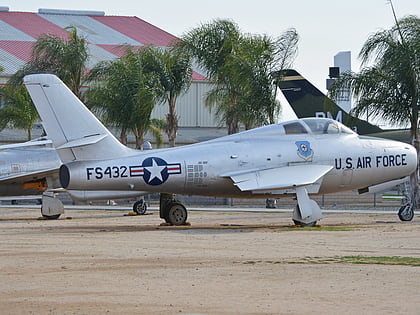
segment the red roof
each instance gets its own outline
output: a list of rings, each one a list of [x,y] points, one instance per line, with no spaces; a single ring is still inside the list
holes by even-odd
[[[162,47],[170,46],[172,42],[178,40],[178,38],[143,20],[136,17],[118,16],[90,16],[91,18],[96,20],[106,25],[131,38],[145,45],[152,44],[156,46],[164,46]]]
[[[27,63],[30,61],[31,53],[32,49],[32,45],[35,44],[35,41],[18,41],[4,40],[0,40],[0,49],[2,49]]]
[[[151,45],[163,47],[171,46],[179,39],[165,31],[137,17],[119,16],[86,16],[78,20],[81,25],[77,24],[75,28],[88,29],[93,20],[107,26],[103,31],[105,33],[95,34],[95,44],[90,44],[98,46],[117,57],[122,57],[126,50],[125,44],[128,37],[143,45]],[[0,31],[0,48],[10,54],[27,63],[30,61],[32,46],[41,34],[53,34],[67,40],[68,38],[68,32],[59,25],[60,15],[55,16],[51,21],[58,21],[57,24],[49,21],[49,17],[45,14],[40,14],[28,12],[16,12],[0,11],[0,20],[11,27]],[[116,43],[110,46],[106,31],[108,27],[116,31],[113,35],[112,42]],[[208,80],[204,76],[194,71],[192,76],[194,80]],[[20,67],[20,63],[17,65],[10,65],[5,69],[8,71],[14,71],[16,67]],[[98,56],[93,55],[91,60],[100,61],[104,57],[99,53]],[[86,33],[86,40],[89,44],[89,34],[90,33]],[[62,15],[63,19],[68,19],[67,15]],[[95,49],[91,49],[91,53],[95,54]],[[13,33],[7,34],[8,29]],[[101,39],[105,44],[101,44]],[[20,35],[18,31],[22,32]]]
[[[100,44],[96,44],[96,46],[100,47],[105,50],[118,57],[122,57],[126,52],[128,47],[125,45],[116,45]],[[136,49],[144,46],[129,46],[132,48]]]
[[[202,75],[201,74],[194,71],[193,70],[192,79],[195,80],[200,80],[200,81],[204,80],[208,80],[208,78]]]
[[[8,24],[21,31],[31,36],[36,40],[37,40],[40,35],[45,34],[54,34],[63,38],[66,39],[68,38],[67,31],[52,23],[41,17],[35,13],[23,12],[0,12],[0,19]]]

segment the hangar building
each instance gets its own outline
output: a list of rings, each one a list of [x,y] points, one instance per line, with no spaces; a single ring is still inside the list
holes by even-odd
[[[71,10],[39,9],[37,13],[27,12],[11,12],[8,7],[0,7],[0,65],[5,69],[0,75],[0,84],[6,83],[9,77],[29,61],[32,46],[41,34],[53,34],[66,38],[67,34],[65,28],[69,26],[75,27],[79,35],[87,39],[90,56],[87,67],[91,68],[97,63],[104,60],[111,60],[122,56],[125,50],[124,45],[130,45],[134,47],[140,47],[146,45],[152,45],[162,47],[168,47],[177,37],[135,16],[107,16],[103,11],[79,11]],[[225,128],[219,128],[219,122],[204,104],[204,97],[209,88],[208,80],[198,69],[194,69],[192,84],[188,92],[177,100],[176,108],[180,128],[176,142],[180,144],[201,141],[226,134]],[[168,109],[166,103],[155,107],[152,117],[165,119]]]

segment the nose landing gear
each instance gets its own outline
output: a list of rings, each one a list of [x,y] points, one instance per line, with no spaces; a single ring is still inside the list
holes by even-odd
[[[410,221],[413,219],[414,215],[414,208],[412,204],[410,203],[409,203],[405,205],[401,206],[398,212],[398,216],[401,221]]]
[[[405,183],[403,187],[404,188],[403,193],[405,197],[403,200],[403,206],[401,206],[398,212],[398,216],[401,221],[410,221],[413,219],[414,215],[414,205],[412,201],[411,186],[407,183]]]
[[[179,202],[175,200],[174,195],[172,194],[160,193],[160,217],[165,220],[165,222],[171,225],[185,225],[188,216],[187,211],[184,205]]]

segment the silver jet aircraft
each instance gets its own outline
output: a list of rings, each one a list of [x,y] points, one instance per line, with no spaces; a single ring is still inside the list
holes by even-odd
[[[57,218],[62,210],[62,205],[60,201],[53,198],[53,194],[47,191],[47,187],[60,187],[58,176],[61,163],[60,159],[51,141],[45,138],[42,138],[31,141],[20,143],[0,146],[0,200],[22,200],[35,199],[44,201],[41,210],[42,215],[47,218]],[[48,212],[52,208],[54,213]]]
[[[413,147],[405,143],[380,139],[361,137],[343,125],[331,119],[313,118],[301,119],[263,127],[196,144],[180,147],[146,151],[138,151],[122,145],[63,83],[58,77],[48,74],[26,75],[24,82],[37,108],[48,136],[52,141],[63,163],[59,172],[61,186],[68,190],[91,191],[135,191],[141,194],[160,193],[160,215],[166,222],[176,225],[185,224],[187,217],[186,208],[173,198],[173,194],[216,196],[239,198],[265,198],[296,197],[297,204],[292,217],[296,224],[312,225],[323,217],[317,202],[311,200],[310,195],[324,194],[357,189],[363,190],[370,186],[402,178],[416,170],[417,154]]]
[[[55,198],[55,193],[62,191],[59,180],[59,169],[62,163],[55,149],[52,144],[52,141],[46,138],[40,138],[28,142],[4,145],[0,146],[0,201],[10,200],[14,201],[21,200],[38,200],[42,201],[41,212],[42,216],[48,219],[56,219],[63,213],[64,209],[61,201]],[[140,193],[133,191],[90,191],[69,190],[68,193],[76,200],[83,201],[138,197]],[[142,199],[133,204],[133,210],[141,215],[146,212],[146,205]]]

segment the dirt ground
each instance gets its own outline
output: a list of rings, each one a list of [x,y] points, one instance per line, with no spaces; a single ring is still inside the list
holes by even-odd
[[[190,227],[161,227],[157,211],[143,216],[125,216],[123,211],[67,210],[63,218],[54,221],[38,220],[39,210],[15,209],[1,207],[0,212],[0,314],[420,314],[420,217],[416,216],[412,222],[400,222],[395,214],[326,214],[319,228],[303,229],[291,227],[291,213],[189,212]],[[411,257],[417,260],[404,259],[393,261],[391,257]]]

